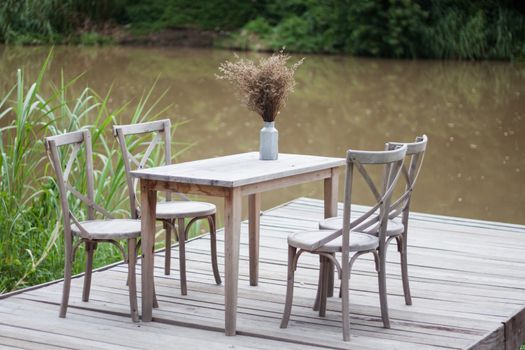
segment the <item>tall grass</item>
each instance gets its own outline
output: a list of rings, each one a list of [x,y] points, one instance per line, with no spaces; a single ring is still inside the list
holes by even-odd
[[[0,3],[0,35],[5,42],[15,42],[27,44],[31,44],[56,41],[63,34],[69,32],[72,28],[72,21],[75,16],[72,16],[72,0],[56,1],[58,0],[5,0]]]
[[[489,2],[479,4],[466,2],[444,1],[433,0],[429,19],[431,24],[422,31],[425,44],[425,56],[450,59],[481,59],[485,58],[494,59],[503,59],[515,57],[523,57],[525,53],[525,16],[519,12],[511,8],[505,1],[493,3]]]
[[[72,86],[77,83],[78,77],[68,80],[63,77],[57,86],[45,80],[45,73],[51,58],[51,52],[33,83],[27,85],[23,72],[19,69],[15,85],[0,102],[0,118],[8,121],[0,130],[0,293],[62,277],[63,271],[63,260],[62,219],[59,208],[59,199],[53,171],[47,159],[43,142],[44,137],[84,128],[90,129],[94,146],[95,180],[96,202],[119,216],[129,217],[129,208],[123,163],[115,140],[110,132],[111,124],[124,120],[135,122],[156,119],[166,110],[157,111],[158,102],[165,94],[154,100],[155,85],[142,97],[134,103],[129,102],[112,109],[108,104],[111,94],[111,89],[103,96],[86,87],[77,95],[71,96]],[[99,266],[121,259],[119,251],[111,245],[100,245],[95,254],[95,266]],[[85,175],[81,158],[74,170],[79,175],[69,177],[71,184],[81,190],[85,190]],[[82,219],[84,211],[79,201],[70,197],[70,207]],[[74,267],[74,273],[83,271],[84,262],[79,251]],[[43,82],[50,85],[50,93],[44,95]],[[152,159],[160,159],[162,150],[158,149],[153,155]]]

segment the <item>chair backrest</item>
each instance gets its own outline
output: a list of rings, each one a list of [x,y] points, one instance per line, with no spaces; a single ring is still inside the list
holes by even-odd
[[[390,202],[393,191],[400,175],[407,148],[407,145],[400,145],[391,150],[381,151],[367,151],[349,150],[347,153],[347,169],[345,181],[345,191],[343,221],[343,236],[349,235],[350,230],[354,230],[358,231],[363,230],[379,222],[379,236],[380,242],[384,241],[384,237],[386,229],[386,224],[390,210]],[[375,198],[375,204],[367,211],[351,222],[350,221],[352,193],[352,186],[354,175],[354,167],[356,168],[365,181]],[[367,169],[369,166],[384,166],[384,172],[383,182],[380,187],[372,179]]]
[[[113,131],[114,135],[117,139],[122,152],[130,201],[131,216],[135,219],[139,217],[138,206],[136,191],[138,179],[132,177],[130,173],[132,170],[141,169],[146,167],[151,156],[157,145],[162,141],[164,145],[165,161],[165,165],[171,164],[171,123],[169,119],[135,124],[123,125],[113,125]],[[143,134],[152,134],[153,138],[148,142],[146,142],[147,147],[143,154],[133,154],[134,147],[137,143],[130,143],[129,147],[125,137],[135,135],[146,136]],[[166,200],[171,200],[171,194],[166,191]]]
[[[343,223],[343,228],[330,235],[324,237],[315,244],[316,247],[320,247],[339,236],[343,234],[343,251],[348,248],[350,231],[362,231],[373,225],[378,225],[380,245],[385,243],[386,226],[390,209],[390,201],[396,184],[400,176],[403,163],[407,148],[407,145],[400,145],[391,150],[379,151],[369,151],[347,150],[347,161],[345,181]],[[356,168],[358,173],[362,176],[375,198],[375,204],[363,214],[350,222],[351,216],[352,189],[354,177],[354,168]],[[383,180],[380,186],[374,182],[367,169],[374,166],[382,166],[384,173]]]
[[[403,223],[406,224],[408,217],[411,196],[417,179],[421,169],[428,141],[427,135],[417,136],[414,143],[408,143],[390,142],[386,144],[386,149],[390,150],[395,149],[403,144],[407,146],[406,158],[402,168],[402,177],[405,181],[405,187],[403,192],[391,205],[389,217],[392,218],[398,217],[401,213],[403,216]]]
[[[59,189],[64,225],[65,236],[68,240],[71,239],[71,220],[77,226],[82,233],[87,235],[87,233],[69,207],[69,194],[71,194],[82,202],[87,206],[87,218],[91,220],[95,219],[95,212],[98,211],[108,218],[112,217],[110,213],[98,205],[94,201],[94,183],[92,151],[91,136],[88,129],[77,131],[45,138],[46,149],[57,178],[57,185]],[[68,180],[78,158],[83,145],[85,149],[85,166],[84,170],[86,179],[86,195],[82,194],[81,191],[71,185]],[[62,161],[66,159],[69,150],[69,157],[65,163]],[[60,153],[64,156],[62,160]],[[81,164],[78,164],[79,169]]]

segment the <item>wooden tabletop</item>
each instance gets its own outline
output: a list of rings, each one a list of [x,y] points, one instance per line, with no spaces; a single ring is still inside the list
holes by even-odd
[[[344,158],[325,157],[306,155],[280,153],[277,160],[259,160],[259,152],[244,153],[175,164],[171,165],[131,171],[132,176],[143,179],[225,187],[237,187],[268,180],[272,180],[319,170],[342,166],[346,162]]]

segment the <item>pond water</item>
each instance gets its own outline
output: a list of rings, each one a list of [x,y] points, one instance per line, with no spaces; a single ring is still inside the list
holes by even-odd
[[[381,150],[386,140],[411,141],[418,135],[426,133],[430,139],[423,169],[413,197],[413,209],[422,212],[525,224],[525,65],[502,62],[457,62],[362,59],[339,56],[307,55],[304,64],[298,69],[296,90],[277,119],[280,152],[344,157],[347,148]],[[226,83],[215,79],[218,65],[224,60],[233,58],[232,52],[217,50],[166,48],[112,47],[91,48],[73,47],[56,47],[49,74],[57,82],[62,69],[68,78],[86,72],[74,88],[80,91],[86,84],[103,94],[113,85],[112,104],[118,105],[138,97],[158,79],[156,94],[169,89],[162,103],[171,105],[165,115],[176,120],[189,122],[179,127],[175,135],[175,141],[196,144],[176,159],[184,161],[254,150],[258,150],[258,133],[262,123],[259,117],[241,106]],[[14,82],[17,67],[21,67],[34,77],[49,48],[2,48],[0,52],[0,90],[3,94]],[[318,182],[263,194],[263,208],[268,208],[300,196],[322,198],[322,185]],[[363,189],[357,192],[356,203],[367,202]]]

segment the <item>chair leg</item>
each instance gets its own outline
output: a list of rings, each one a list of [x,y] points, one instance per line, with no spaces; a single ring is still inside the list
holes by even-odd
[[[319,317],[326,317],[327,300],[329,292],[330,284],[330,272],[331,266],[330,262],[327,258],[323,257],[324,262],[321,264],[323,269],[322,278],[320,289],[319,313]]]
[[[325,310],[321,313],[320,309],[322,302],[322,297],[324,294],[325,298],[333,296],[334,284],[334,266],[332,262],[328,259],[320,256],[320,263],[318,285],[315,301],[313,307],[313,311],[320,311],[320,316],[325,316]],[[323,290],[327,291],[323,294]],[[326,299],[325,301],[325,308],[326,306]]]
[[[65,318],[66,316],[68,305],[70,291],[72,272],[72,244],[66,240],[65,244],[66,244],[65,256],[64,269],[64,279],[63,286],[62,299],[59,314],[59,318]]]
[[[171,223],[164,222],[165,236],[165,264],[164,271],[165,275],[170,275],[171,251],[171,244],[172,240],[171,235],[172,231],[172,227]]]
[[[130,303],[130,312],[133,322],[139,322],[137,299],[136,282],[136,239],[128,239],[128,279],[129,283],[128,283]]]
[[[219,272],[217,256],[217,249],[216,226],[216,218],[214,214],[207,217],[209,225],[210,231],[211,256],[212,263],[212,267],[216,284],[219,285],[222,283],[220,274]]]
[[[156,294],[155,285],[155,283],[153,283],[153,308],[158,308],[159,306]]]
[[[375,251],[374,255],[376,262],[376,267],[378,274],[378,278],[379,292],[382,320],[385,328],[390,328],[390,324],[388,312],[387,292],[386,285],[386,259],[385,254]]]
[[[296,248],[289,246],[288,249],[288,262],[287,285],[287,289],[286,293],[285,306],[281,323],[280,328],[287,328],[291,313],[291,309],[293,300],[294,276],[295,270],[294,261],[296,253]]]
[[[408,271],[407,256],[407,247],[406,236],[400,236],[398,239],[398,248],[400,255],[401,271],[403,287],[404,294],[405,300],[406,305],[412,305],[412,301],[409,283]]]
[[[153,293],[153,300],[152,304],[153,308],[158,308],[159,306],[156,294],[155,286],[155,282],[153,279],[153,287],[152,285]],[[153,258],[155,257],[155,248],[154,244],[152,248]],[[138,247],[140,244],[140,240],[137,244],[137,248],[136,248],[138,251]]]
[[[184,222],[184,218],[178,218],[178,228],[179,250],[179,257],[180,271],[181,295],[187,295],[186,271],[185,247],[186,232]]]
[[[156,295],[155,289],[155,285],[153,283],[153,308],[157,308],[159,307],[158,302]],[[135,246],[135,258],[138,254],[138,249],[140,248],[141,242],[142,241],[136,241]],[[129,274],[128,273],[126,284],[126,286],[129,286],[129,279],[130,281]],[[154,249],[154,245],[152,249],[154,256],[155,247]],[[136,264],[136,259],[135,262]]]
[[[96,243],[92,242],[85,241],[86,259],[86,268],[85,270],[84,281],[82,299],[83,302],[87,302],[89,301],[91,282],[93,262],[93,255],[96,248]]]
[[[334,271],[334,265],[332,261],[328,260],[327,262],[329,266],[328,275],[328,288],[327,297],[333,297],[334,291],[334,280],[335,276]]]
[[[340,290],[342,307],[342,315],[343,341],[350,341],[350,321],[349,298],[349,276],[347,272],[343,271]]]
[[[319,256],[320,265],[319,266],[319,273],[317,289],[315,300],[314,304],[312,308],[315,311],[319,311],[321,294],[321,290],[323,278],[323,270],[324,272],[323,264],[324,260],[322,256]]]

